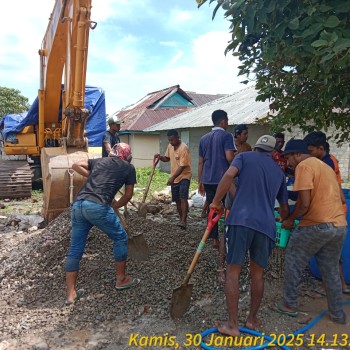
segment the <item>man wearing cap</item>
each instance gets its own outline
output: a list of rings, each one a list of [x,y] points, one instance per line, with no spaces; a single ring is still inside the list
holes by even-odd
[[[245,327],[255,329],[260,324],[257,315],[263,295],[264,287],[264,269],[267,265],[269,257],[275,245],[276,231],[274,208],[276,197],[280,205],[280,212],[281,218],[285,218],[289,215],[288,198],[285,177],[278,166],[272,159],[272,155],[276,141],[274,137],[269,135],[264,135],[258,139],[254,147],[254,152],[245,152],[237,155],[219,183],[217,191],[210,208],[219,209],[221,205],[220,200],[232,186],[233,178],[238,177],[238,183],[230,212],[225,222],[227,227],[225,233],[227,266],[225,288],[226,299],[229,317],[228,321],[217,328],[221,333],[233,336],[239,336],[238,313],[239,289],[239,278],[242,266],[245,262],[246,255],[249,250],[250,262],[251,290],[250,311],[246,321]]]
[[[206,200],[209,205],[212,202],[219,182],[233,160],[235,147],[233,143],[232,135],[226,131],[228,127],[228,119],[227,112],[223,110],[215,110],[212,114],[212,121],[214,125],[212,131],[202,136],[200,140],[199,147],[198,176],[199,185],[198,192],[202,195],[206,194]],[[212,230],[209,238],[213,238],[213,246],[217,249],[219,245],[218,238],[218,225],[216,224]],[[221,199],[225,197],[224,193]]]
[[[248,135],[248,128],[246,124],[240,124],[235,127],[234,132],[234,141],[236,149],[235,154],[235,156],[240,153],[243,152],[252,151],[251,144],[247,143]]]
[[[346,315],[342,306],[342,294],[341,283],[338,271],[338,265],[342,247],[347,231],[347,224],[341,201],[339,186],[333,171],[327,164],[309,154],[307,143],[303,140],[292,139],[287,143],[283,154],[286,158],[289,165],[295,169],[295,177],[294,190],[298,192],[298,196],[294,209],[287,218],[282,221],[282,228],[291,229],[295,219],[302,217],[297,227],[291,234],[286,251],[285,262],[285,274],[283,290],[283,301],[274,305],[275,311],[293,317],[298,315],[297,309],[298,289],[302,274],[311,257],[315,256],[325,285],[330,319],[335,323],[346,324]]]
[[[115,144],[120,143],[120,138],[119,140],[118,131],[119,133],[121,127],[122,121],[115,117],[111,117],[108,119],[109,129],[104,134],[102,144],[102,157],[108,157],[109,154]]]
[[[130,162],[132,158],[130,145],[123,143],[118,143],[113,148],[109,156],[104,158],[80,160],[72,165],[72,169],[81,175],[87,177],[87,181],[81,189],[71,207],[71,214],[72,230],[70,246],[65,265],[66,274],[67,294],[65,305],[71,305],[77,302],[84,293],[84,289],[76,290],[76,285],[81,257],[82,258],[90,229],[95,226],[107,234],[109,238],[113,240],[113,253],[116,263],[116,280],[114,288],[118,290],[123,290],[137,285],[141,281],[126,274],[127,247],[127,235],[120,222],[113,208],[119,208],[125,205],[132,198],[134,186],[136,182],[136,172],[134,167]],[[121,186],[125,186],[124,195],[117,201],[113,200]]]
[[[327,141],[327,138],[325,133],[321,131],[313,131],[306,135],[304,138],[308,146],[308,149],[311,155],[321,160],[332,168],[336,175],[339,186],[343,208],[345,214],[346,216],[347,210],[346,201],[345,196],[342,189],[342,182],[340,173],[339,168],[339,164],[337,160],[334,156],[329,153],[329,145]],[[339,265],[339,272],[341,280],[343,293],[346,294],[350,294],[350,290],[346,284],[343,274],[342,260],[341,258]],[[322,296],[325,292],[321,289],[316,289],[315,292],[320,292]]]

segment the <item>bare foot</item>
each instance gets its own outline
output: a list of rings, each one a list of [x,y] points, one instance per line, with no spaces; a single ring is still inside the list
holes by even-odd
[[[252,320],[248,320],[248,318],[245,324],[245,327],[249,329],[256,330],[257,330],[257,329],[260,325],[261,324],[258,318],[256,318]]]
[[[238,327],[232,327],[227,323],[229,322],[226,322],[218,326],[218,331],[223,334],[231,336],[236,337],[240,336],[240,333]]]

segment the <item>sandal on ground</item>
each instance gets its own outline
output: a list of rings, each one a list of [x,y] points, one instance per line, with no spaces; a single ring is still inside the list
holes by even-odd
[[[140,283],[140,279],[136,278],[132,278],[131,282],[129,284],[121,286],[115,286],[115,289],[118,290],[124,290],[129,289],[133,287],[134,287]]]
[[[320,288],[315,288],[313,291],[313,292],[318,294],[322,296],[323,297],[327,296],[326,295],[326,293],[324,289]]]
[[[319,299],[324,297],[324,296],[317,292],[309,290],[306,290],[304,293],[305,295],[314,299]]]
[[[65,306],[69,306],[73,305],[78,302],[83,295],[84,295],[85,291],[84,289],[80,289],[77,291],[77,295],[75,299],[71,302],[69,302],[66,300],[64,304]]]
[[[298,312],[294,311],[289,311],[285,310],[277,303],[275,303],[272,307],[273,311],[277,312],[284,315],[291,317],[295,317],[298,316]]]

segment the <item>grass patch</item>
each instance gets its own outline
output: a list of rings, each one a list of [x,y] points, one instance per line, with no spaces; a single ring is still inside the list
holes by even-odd
[[[143,195],[146,188],[152,171],[152,167],[146,167],[144,168],[140,168],[136,169],[137,183],[135,187],[142,188],[142,190],[134,192],[134,196],[138,199],[142,198]],[[159,171],[156,167],[152,180],[150,187],[148,196],[152,195],[156,191],[158,192],[164,190],[167,186],[167,182],[171,174]],[[195,191],[198,187],[198,182],[192,178],[190,186],[190,191]]]

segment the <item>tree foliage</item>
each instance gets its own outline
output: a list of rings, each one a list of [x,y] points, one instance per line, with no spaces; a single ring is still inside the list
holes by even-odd
[[[249,80],[255,80],[258,93],[258,100],[262,101],[271,100],[270,108],[276,113],[270,113],[266,120],[271,122],[274,130],[289,129],[293,126],[299,126],[304,132],[319,129],[327,130],[334,125],[337,131],[334,137],[339,142],[350,140],[350,0],[198,0],[200,6],[207,2],[217,2],[212,18],[221,6],[225,12],[225,17],[230,20],[232,40],[225,50],[240,58],[239,74],[247,76]]]
[[[4,87],[0,87],[0,118],[7,114],[17,114],[28,110],[30,106],[28,98],[22,96],[20,90]]]

